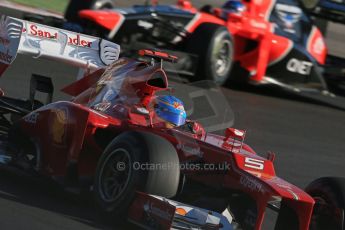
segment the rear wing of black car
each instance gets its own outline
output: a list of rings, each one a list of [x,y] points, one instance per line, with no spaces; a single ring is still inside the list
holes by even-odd
[[[34,58],[44,58],[68,64],[91,72],[99,68],[110,64],[119,58],[120,50],[120,46],[116,44],[103,39],[48,26],[14,18],[3,15],[0,15],[0,77],[12,62],[15,60],[17,53],[22,54],[30,55]]]

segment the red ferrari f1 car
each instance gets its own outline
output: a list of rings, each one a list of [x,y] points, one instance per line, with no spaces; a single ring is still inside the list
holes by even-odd
[[[262,158],[244,142],[246,132],[228,127],[223,136],[209,133],[196,121],[186,119],[184,103],[172,95],[162,61],[176,61],[176,56],[143,49],[140,54],[153,59],[150,63],[127,58],[118,58],[119,46],[101,39],[44,26],[46,33],[39,33],[43,36],[28,36],[28,22],[2,16],[0,22],[0,68],[2,73],[11,64],[18,52],[43,58],[47,58],[84,68],[91,71],[87,76],[64,88],[64,92],[74,97],[71,101],[62,101],[45,105],[34,100],[27,101],[6,97],[3,92],[0,101],[1,150],[0,155],[1,165],[22,170],[35,176],[50,177],[66,187],[91,189],[94,194],[96,204],[106,215],[113,218],[126,217],[132,222],[146,229],[254,229],[260,229],[267,218],[265,214],[269,208],[278,213],[274,229],[344,229],[345,178],[321,178],[310,184],[304,191],[278,177],[274,168],[274,153]],[[232,217],[226,218],[217,212],[228,209]]]

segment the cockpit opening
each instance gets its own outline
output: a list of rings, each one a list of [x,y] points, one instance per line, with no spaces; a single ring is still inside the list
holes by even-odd
[[[163,88],[161,89],[167,88],[167,84],[166,77],[164,72],[160,70],[160,71],[155,72],[147,82],[148,85],[154,87],[159,88]]]

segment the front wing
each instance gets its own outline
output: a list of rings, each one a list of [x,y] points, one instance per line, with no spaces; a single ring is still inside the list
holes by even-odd
[[[233,228],[231,224],[232,220],[230,216],[226,217],[219,213],[199,208],[164,198],[143,193],[137,192],[136,197],[129,210],[128,220],[134,224],[144,229],[203,229],[226,230],[232,230]]]

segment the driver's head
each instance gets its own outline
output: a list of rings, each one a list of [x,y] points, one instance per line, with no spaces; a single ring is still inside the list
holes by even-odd
[[[185,113],[183,102],[177,98],[173,96],[167,95],[163,95],[165,96],[157,96],[154,101],[155,121],[156,122],[163,122],[167,128],[171,128],[180,126],[185,124],[186,120],[186,111]]]
[[[228,1],[224,4],[222,8],[228,12],[233,13],[241,13],[245,11],[246,9],[245,5],[243,4],[241,0],[230,0]]]

